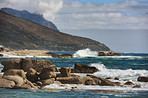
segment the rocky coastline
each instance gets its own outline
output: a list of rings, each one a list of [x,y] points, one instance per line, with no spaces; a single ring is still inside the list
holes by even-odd
[[[55,84],[59,86],[64,87],[65,84],[73,84],[80,85],[78,84],[85,85],[91,85],[96,86],[94,85],[105,86],[117,86],[122,87],[131,86],[134,88],[141,88],[141,86],[135,84],[129,80],[122,85],[120,82],[113,82],[108,79],[114,78],[112,77],[105,77],[107,78],[98,77],[91,74],[100,70],[95,67],[92,67],[87,65],[77,64],[75,64],[74,68],[63,68],[57,69],[55,64],[53,66],[50,60],[41,60],[25,58],[21,59],[19,58],[15,58],[13,59],[8,59],[2,62],[3,67],[4,65],[3,73],[5,74],[1,74],[0,77],[0,88],[19,89],[38,89],[52,91],[57,91],[62,89],[50,88],[46,88],[47,85]],[[137,81],[144,82],[148,82],[148,77],[138,77]],[[77,87],[72,87],[69,89],[65,87],[63,90],[66,91],[78,91]],[[80,76],[74,73],[84,73],[87,75],[85,76]],[[116,76],[115,80],[119,80],[118,76],[117,78]],[[104,91],[102,90],[95,90],[98,91]],[[92,91],[94,90],[89,90]]]

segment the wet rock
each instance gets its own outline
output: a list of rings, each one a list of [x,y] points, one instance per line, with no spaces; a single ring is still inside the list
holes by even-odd
[[[114,79],[111,77],[106,77],[108,78],[104,78],[107,79]]]
[[[137,81],[142,82],[148,82],[148,77],[147,77],[142,76],[138,77]]]
[[[98,56],[121,56],[121,55],[112,51],[99,51],[98,54]]]
[[[117,77],[115,77],[114,80],[119,80],[119,78]]]
[[[59,81],[63,84],[82,84],[83,82],[82,83],[82,78],[80,77],[75,77],[69,76],[71,77],[60,77],[56,78],[56,81]]]
[[[48,85],[53,84],[55,79],[51,78],[53,79],[48,79],[40,81],[42,82],[42,86],[44,86]]]
[[[32,68],[36,70],[36,71],[40,73],[41,72],[43,68],[47,68],[51,65],[51,61],[49,60],[42,60],[32,59],[24,58],[26,59],[22,59],[22,66],[23,70],[27,72],[28,69],[29,71],[29,68]]]
[[[83,77],[82,76],[83,84],[88,85],[96,85],[95,81],[91,78],[87,76]]]
[[[32,87],[30,85],[26,84],[22,84],[21,86],[15,86],[14,89],[31,89]]]
[[[128,81],[123,85],[134,85],[134,83],[129,81]]]
[[[113,82],[117,85],[115,86],[120,86],[122,84],[119,82]]]
[[[5,55],[1,54],[0,53],[0,57],[3,57]]]
[[[140,85],[137,85],[133,86],[133,88],[141,88],[141,86]]]
[[[17,75],[12,76],[10,75],[4,75],[3,78],[11,81],[14,81],[16,85],[14,86],[20,86],[25,83],[23,78]]]
[[[4,61],[1,62],[1,63],[4,67],[3,71],[5,72],[6,71],[10,69],[21,69],[22,67],[21,66],[20,59],[16,58],[14,59],[8,59]]]
[[[15,82],[13,81],[8,80],[3,78],[0,78],[0,88],[13,88],[15,86]]]
[[[38,80],[38,75],[36,71],[32,68],[30,68],[27,72],[26,77],[27,75],[27,79],[33,83],[37,82]]]
[[[73,58],[73,55],[69,54],[61,54],[61,55],[54,53],[50,52],[47,54],[49,54],[54,58]]]
[[[84,65],[76,63],[74,67],[74,73],[93,73],[99,71],[96,67],[92,67],[87,65]]]
[[[61,68],[60,70],[62,77],[69,77],[71,74],[71,69],[69,68]]]
[[[48,68],[44,68],[41,72],[39,76],[41,80],[49,79],[52,78],[56,78],[55,67],[55,65],[52,65]]]
[[[93,80],[94,78],[96,82],[98,79],[98,83],[96,83],[97,85],[104,86],[116,86],[116,83],[115,83],[103,78],[91,75],[86,75],[92,78]]]
[[[17,75],[23,78],[24,80],[26,77],[25,72],[23,70],[19,69],[11,69],[7,70],[5,73],[4,71],[4,75],[13,75],[11,76],[16,75]]]

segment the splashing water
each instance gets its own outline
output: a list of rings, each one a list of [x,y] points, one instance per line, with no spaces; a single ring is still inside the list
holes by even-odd
[[[98,53],[97,51],[93,51],[88,48],[82,50],[78,50],[74,55],[74,57],[97,57]]]

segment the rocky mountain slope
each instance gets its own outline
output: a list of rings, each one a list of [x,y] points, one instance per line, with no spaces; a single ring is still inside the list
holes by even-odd
[[[76,51],[80,49],[89,48],[93,50],[102,51],[106,51],[110,50],[108,47],[103,44],[102,44],[99,42],[86,38],[74,36],[57,31],[54,30],[49,28],[24,19],[13,16],[4,12],[0,10],[0,45],[4,45],[3,46],[15,49],[44,49],[58,51],[63,51],[61,50],[68,51]]]
[[[21,11],[9,8],[1,8],[2,11],[7,12],[7,13],[18,17],[23,18],[30,21],[40,24],[44,26],[48,27],[57,31],[59,31],[57,28],[52,22],[45,19],[44,18],[43,16],[38,14],[32,13],[29,12],[25,10]]]

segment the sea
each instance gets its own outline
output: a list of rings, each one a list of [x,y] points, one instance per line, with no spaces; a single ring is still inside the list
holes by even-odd
[[[98,86],[90,85],[85,85],[65,84],[65,85],[61,87],[61,86],[54,84],[48,85],[44,88],[53,88],[62,90],[60,91],[56,91],[36,90],[24,90],[8,89],[0,88],[0,98],[15,98],[13,97],[22,98],[38,98],[42,97],[47,98],[148,98],[148,82],[138,82],[137,79],[140,76],[144,76],[148,77],[148,53],[118,53],[122,55],[123,56],[97,56],[97,52],[96,51],[92,51],[89,49],[83,49],[85,50],[81,50],[74,52],[53,52],[59,54],[67,53],[71,54],[75,57],[73,58],[54,58],[46,56],[30,57],[32,56],[8,56],[2,57],[0,58],[0,62],[1,62],[7,59],[14,58],[25,58],[42,59],[46,59],[51,60],[52,64],[56,65],[57,68],[63,67],[72,68],[74,67],[75,63],[84,64],[97,67],[100,71],[96,72],[91,75],[93,75],[105,78],[110,77],[114,78],[118,76],[119,80],[110,79],[110,81],[119,82],[123,85],[125,82],[130,81],[134,83],[135,85],[139,85],[142,87],[140,88],[134,88],[131,86],[102,86],[96,85]],[[63,89],[68,88],[66,89],[71,89],[71,87],[76,87],[77,91],[63,91]],[[0,65],[0,70],[2,70],[4,66]],[[87,74],[77,74],[81,76],[85,76]]]

